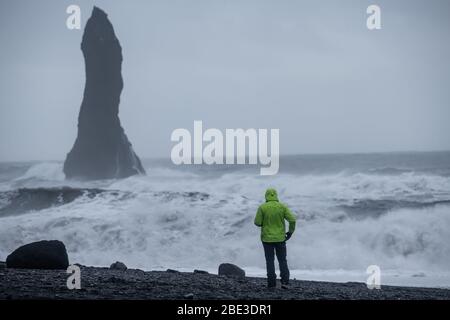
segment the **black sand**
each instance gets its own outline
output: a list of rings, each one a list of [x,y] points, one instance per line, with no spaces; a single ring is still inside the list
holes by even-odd
[[[140,270],[130,269],[125,271],[111,270],[109,268],[81,267],[81,290],[69,290],[66,285],[68,274],[63,270],[40,270],[0,269],[0,299],[270,299],[418,299],[450,299],[450,290],[446,289],[382,286],[381,290],[369,290],[364,283],[339,283],[292,280],[290,290],[278,288],[271,292],[265,287],[266,279],[249,277],[242,279],[230,278],[211,274],[151,271],[147,272]]]

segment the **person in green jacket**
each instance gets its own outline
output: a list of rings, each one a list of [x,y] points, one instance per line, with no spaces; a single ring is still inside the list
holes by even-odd
[[[281,284],[282,288],[288,288],[290,275],[286,257],[287,256],[286,241],[290,239],[295,229],[296,221],[295,217],[287,206],[279,202],[276,189],[267,189],[265,195],[266,202],[259,206],[254,222],[256,226],[261,227],[261,239],[264,249],[266,262],[268,285],[269,289],[276,287],[276,277],[274,259],[276,253],[280,269]],[[285,220],[289,222],[289,228],[287,233],[285,227]]]

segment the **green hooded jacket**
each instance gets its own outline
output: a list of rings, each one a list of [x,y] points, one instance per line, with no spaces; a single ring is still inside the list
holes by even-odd
[[[286,237],[285,220],[289,221],[289,232],[293,233],[295,229],[296,219],[288,207],[278,201],[277,191],[274,189],[267,189],[265,196],[266,201],[264,204],[260,205],[257,211],[256,216],[254,221],[255,225],[261,227],[261,240],[264,242],[284,242]]]

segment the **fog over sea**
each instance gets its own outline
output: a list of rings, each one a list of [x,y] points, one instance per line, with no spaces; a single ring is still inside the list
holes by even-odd
[[[202,269],[216,273],[219,263],[230,262],[243,267],[248,275],[265,276],[265,264],[258,228],[253,225],[253,218],[268,186],[277,188],[281,201],[287,204],[298,217],[297,230],[288,244],[288,260],[294,279],[365,282],[367,266],[375,264],[381,267],[381,284],[441,287],[450,287],[450,152],[307,155],[281,156],[279,173],[274,176],[259,176],[259,166],[218,166],[196,165],[175,166],[168,160],[144,159],[147,176],[135,176],[121,180],[108,180],[85,182],[65,180],[62,161],[46,162],[0,162],[0,261],[20,245],[43,239],[57,239],[65,242],[71,263],[99,266],[108,266],[116,260],[124,262],[128,267],[149,270],[164,270],[168,268],[183,270]]]

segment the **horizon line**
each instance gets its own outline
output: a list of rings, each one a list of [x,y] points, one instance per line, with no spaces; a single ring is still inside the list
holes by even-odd
[[[372,151],[362,152],[364,151],[356,152],[317,152],[295,153],[289,153],[279,154],[279,157],[307,156],[322,156],[345,155],[349,156],[352,155],[360,155],[383,154],[393,154],[432,153],[443,153],[450,152],[450,149],[444,149],[442,150],[430,150],[426,151],[416,150],[408,150],[400,151],[402,150],[392,151]],[[28,160],[0,160],[0,163],[16,163],[20,162],[24,163],[29,162],[58,162],[65,161],[65,159],[32,159]],[[139,157],[143,160],[170,160],[170,156],[166,157],[156,156],[143,156]],[[218,165],[217,163],[212,165]]]

